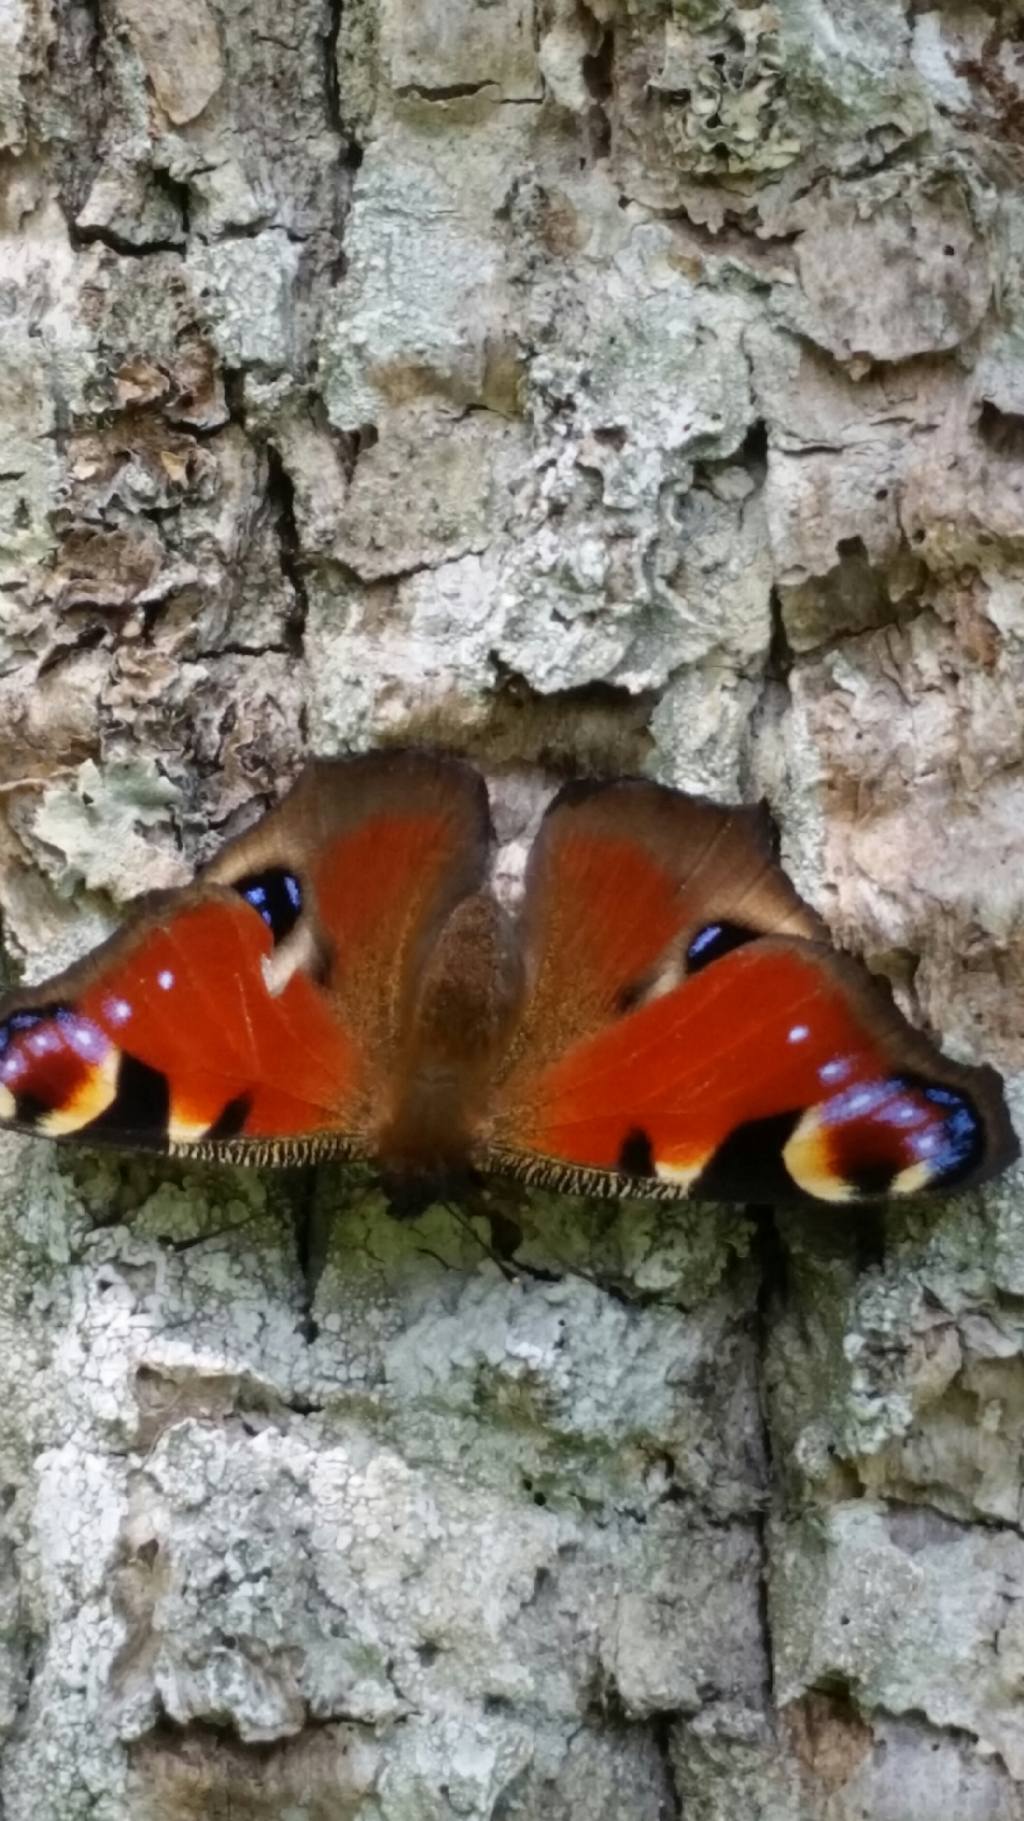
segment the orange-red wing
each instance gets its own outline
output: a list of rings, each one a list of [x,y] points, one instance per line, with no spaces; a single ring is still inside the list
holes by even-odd
[[[210,889],[168,897],[84,963],[37,989],[0,1003],[0,1114],[3,1122],[53,1135],[112,1140],[126,1145],[192,1142],[205,1137],[281,1137],[345,1127],[357,1085],[357,1059],[352,1041],[339,1025],[322,993],[303,971],[295,971],[276,994],[269,992],[263,969],[274,949],[272,930],[246,900],[221,889]]]
[[[508,1081],[492,1134],[496,1164],[539,1179],[572,1181],[607,1192],[692,1192],[719,1199],[751,1201],[802,1197],[841,1202],[966,1185],[1004,1168],[1018,1152],[994,1071],[956,1066],[912,1031],[854,966],[817,945],[795,940],[756,940],[721,957],[688,980],[582,1042],[535,1076],[521,1072]],[[615,1173],[608,1182],[584,1180],[589,1171]]]
[[[68,973],[0,1002],[0,1124],[88,1140],[211,1148],[264,1161],[291,1161],[332,1148],[371,1149],[423,959],[451,908],[479,884],[487,864],[489,821],[482,779],[455,760],[399,753],[312,764],[276,810],[223,850],[192,889],[147,902],[123,932]]]
[[[770,933],[820,938],[823,926],[773,860],[768,819],[759,809],[717,805],[638,778],[566,786],[549,806],[529,858],[521,928],[529,994],[513,1061],[535,1071],[579,1040],[684,978],[688,945],[709,928],[718,927],[722,943]]]
[[[742,1201],[807,1196],[834,1202],[967,1184],[997,1172],[1018,1153],[998,1079],[991,1070],[960,1068],[903,1021],[865,971],[825,946],[822,926],[775,864],[759,813],[714,806],[647,782],[627,780],[564,790],[549,811],[530,859],[522,920],[529,998],[497,1093],[483,1162],[543,1182],[607,1193],[697,1194]]]

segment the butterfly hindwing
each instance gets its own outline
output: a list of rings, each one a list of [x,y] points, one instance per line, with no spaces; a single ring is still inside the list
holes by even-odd
[[[458,761],[395,753],[311,765],[275,811],[224,849],[191,889],[146,900],[122,931],[67,973],[0,1001],[0,1123],[52,1135],[291,1162],[316,1151],[367,1149],[379,1092],[391,1068],[425,955],[447,913],[485,874],[490,826],[482,780]]]
[[[355,1048],[308,976],[298,970],[276,995],[267,990],[264,970],[273,955],[273,933],[242,897],[222,888],[199,888],[151,899],[133,922],[84,962],[33,991],[14,995],[0,1006],[0,1111],[5,1121],[43,1134],[143,1145],[185,1144],[212,1135],[231,1139],[241,1132],[285,1136],[335,1125],[355,1084]]]
[[[654,785],[619,783],[557,800],[530,865],[523,916],[532,993],[491,1127],[492,1165],[538,1181],[608,1193],[695,1194],[730,1200],[814,1199],[839,1202],[958,1186],[992,1175],[1017,1153],[995,1073],[955,1066],[905,1023],[864,970],[825,946],[820,925],[771,858],[763,831],[750,812],[724,810]]]

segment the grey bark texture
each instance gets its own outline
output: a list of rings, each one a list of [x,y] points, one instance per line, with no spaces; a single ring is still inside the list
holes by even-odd
[[[509,880],[557,770],[640,769],[704,792],[769,798],[792,874],[844,943],[890,977],[907,1012],[961,1054],[1002,1066],[1024,1110],[1024,30],[1017,5],[847,0],[297,0],[0,0],[0,906],[8,971],[37,979],[92,944],[138,890],[180,882],[315,752],[440,738],[491,771]],[[1024,1205],[1019,1174],[973,1197],[866,1221],[545,1200],[517,1204],[501,1270],[486,1226],[437,1208],[411,1226],[389,1222],[372,1179],[268,1177],[80,1155],[10,1138],[0,1145],[0,1813],[9,1821],[1019,1821],[1024,1811]]]

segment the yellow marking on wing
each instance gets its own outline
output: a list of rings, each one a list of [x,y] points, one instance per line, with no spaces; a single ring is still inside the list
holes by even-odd
[[[176,1107],[172,1100],[168,1128],[168,1137],[173,1142],[188,1143],[193,1142],[205,1136],[214,1120],[209,1118],[198,1118]]]
[[[934,1172],[930,1165],[922,1160],[904,1168],[895,1175],[887,1193],[894,1195],[911,1195],[919,1193],[927,1189],[932,1180]]]
[[[669,1182],[684,1188],[689,1188],[704,1168],[707,1158],[703,1157],[696,1162],[688,1163],[655,1160],[655,1174],[658,1179]]]
[[[812,1196],[835,1203],[843,1203],[856,1198],[856,1191],[852,1185],[836,1173],[830,1161],[827,1131],[817,1110],[812,1108],[803,1116],[782,1152],[785,1167],[796,1185]]]

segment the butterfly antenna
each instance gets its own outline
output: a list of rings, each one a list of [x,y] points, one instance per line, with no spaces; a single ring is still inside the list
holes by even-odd
[[[459,1227],[468,1235],[484,1254],[492,1260],[501,1272],[506,1281],[514,1281],[517,1276],[523,1274],[521,1269],[517,1270],[510,1268],[508,1261],[500,1256],[497,1252],[479,1233],[470,1217],[457,1205],[446,1200],[439,1204],[451,1215]]]
[[[587,1282],[600,1289],[604,1287],[598,1279],[577,1265],[572,1265],[556,1255],[558,1270],[554,1271],[516,1259],[512,1264],[482,1238],[472,1221],[461,1208],[447,1201],[438,1204],[443,1206],[474,1241],[481,1251],[493,1261],[509,1283],[525,1276],[537,1282],[557,1282],[563,1277],[573,1277]],[[480,1218],[489,1219],[485,1211]]]

